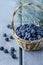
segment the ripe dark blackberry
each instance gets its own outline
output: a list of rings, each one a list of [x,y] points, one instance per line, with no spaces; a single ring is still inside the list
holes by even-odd
[[[33,28],[31,31],[31,34],[36,33],[36,32]]]
[[[7,34],[5,33],[4,32],[3,37],[7,37]]]
[[[37,39],[41,39],[41,35],[37,35]]]
[[[9,42],[10,41],[8,37],[6,39],[5,37],[5,41]]]
[[[3,45],[1,48],[0,46],[0,50],[2,50],[3,52],[4,49]]]
[[[6,50],[5,48],[4,53],[9,53],[7,49]]]
[[[25,27],[29,27],[29,25],[28,24],[24,24]]]
[[[30,29],[31,28],[35,27],[35,25],[31,23],[32,24],[29,24]]]
[[[18,59],[17,58],[15,54],[13,54],[10,56],[14,59]]]
[[[10,39],[14,39],[13,36],[10,36]]]
[[[11,47],[11,51],[13,54],[15,50],[16,51],[14,47]]]
[[[9,23],[7,26],[7,28],[12,29],[12,27]]]

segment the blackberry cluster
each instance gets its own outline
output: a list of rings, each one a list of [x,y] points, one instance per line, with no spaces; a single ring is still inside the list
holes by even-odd
[[[23,24],[25,25],[20,25],[20,26],[16,28],[16,32],[17,36],[18,36],[23,39],[25,40],[29,40],[34,41],[32,40],[37,40],[43,37],[43,28],[39,26],[37,26],[34,24]]]
[[[8,49],[6,49],[2,46],[1,48],[0,46],[0,51],[2,51],[6,54],[10,54],[13,59],[17,59],[17,57],[15,53],[16,51],[14,47],[11,47],[10,51],[9,53]]]
[[[9,41],[14,39],[12,35],[11,34],[9,38],[8,36],[5,32],[3,35],[4,38],[5,36],[5,41],[8,42],[9,42]]]

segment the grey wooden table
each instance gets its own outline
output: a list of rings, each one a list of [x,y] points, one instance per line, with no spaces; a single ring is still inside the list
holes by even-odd
[[[19,46],[19,65],[37,65],[35,64],[39,65],[43,65],[43,48],[37,51],[25,51],[23,52],[25,53],[21,53],[24,51],[20,48]],[[24,59],[24,63],[23,64],[23,59]],[[24,56],[23,58],[23,54],[24,54]]]

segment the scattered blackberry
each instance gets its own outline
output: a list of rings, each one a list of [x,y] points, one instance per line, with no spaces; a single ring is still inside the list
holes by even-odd
[[[0,50],[2,50],[3,52],[4,49],[3,45],[1,48],[0,46]]]
[[[13,36],[10,36],[10,39],[14,39]]]
[[[12,29],[12,27],[9,23],[7,26],[7,28]]]
[[[11,53],[15,53],[13,52],[16,51],[14,47],[11,47]]]
[[[18,59],[17,58],[15,54],[13,54],[10,56],[14,59]]]
[[[5,33],[2,35],[5,37],[7,37],[7,34]]]
[[[9,42],[10,41],[9,38],[5,38],[5,41]]]
[[[4,53],[9,53],[7,49],[6,50],[5,48]]]

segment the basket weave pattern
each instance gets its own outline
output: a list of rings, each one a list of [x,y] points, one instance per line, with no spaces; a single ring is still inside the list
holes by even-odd
[[[15,40],[16,40],[21,48],[25,50],[37,50],[43,47],[43,38],[39,39],[41,40],[37,40],[31,41],[22,39],[16,35],[16,32],[14,26],[14,17],[17,12],[20,8],[26,6],[27,5],[31,6],[29,5],[33,6],[37,6],[39,9],[43,10],[43,7],[42,7],[39,5],[32,3],[26,3],[22,5],[17,7],[14,12],[13,15],[12,21],[11,24],[12,22],[12,27],[14,35]]]

